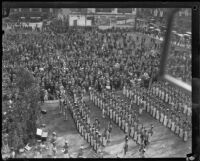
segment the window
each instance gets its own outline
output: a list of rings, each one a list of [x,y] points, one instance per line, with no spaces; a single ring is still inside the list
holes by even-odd
[[[132,13],[132,8],[118,8],[118,13]]]

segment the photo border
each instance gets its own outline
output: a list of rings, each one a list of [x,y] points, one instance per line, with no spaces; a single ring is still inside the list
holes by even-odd
[[[145,1],[139,2],[139,1],[119,2],[103,1],[105,2],[95,1],[92,2],[88,1],[78,1],[74,2],[70,1],[48,1],[44,2],[38,1],[2,1],[2,8],[191,8],[192,10],[192,153],[196,153],[196,154],[200,155],[198,150],[200,146],[199,140],[200,134],[200,48],[199,50],[200,44],[200,24],[199,26],[200,20],[200,2],[171,2],[151,1],[153,2]],[[146,159],[155,160],[185,160],[186,155],[181,158],[119,158],[117,159],[130,160],[142,160]],[[102,158],[105,160],[112,158]],[[32,160],[32,158],[27,158],[28,160]],[[89,160],[93,158],[84,158]],[[52,158],[48,158],[48,160]]]

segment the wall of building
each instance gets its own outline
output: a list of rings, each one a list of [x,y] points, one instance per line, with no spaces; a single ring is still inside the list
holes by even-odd
[[[91,20],[87,20],[86,17],[87,16],[81,15],[69,15],[69,26],[74,26],[75,24],[75,20],[77,20],[77,26],[91,26],[92,25]]]

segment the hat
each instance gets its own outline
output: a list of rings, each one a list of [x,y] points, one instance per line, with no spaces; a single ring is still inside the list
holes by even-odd
[[[40,141],[42,140],[37,140],[38,143],[42,142]]]
[[[51,133],[54,135],[56,135],[56,132]]]
[[[65,144],[68,144],[68,140],[65,140]]]

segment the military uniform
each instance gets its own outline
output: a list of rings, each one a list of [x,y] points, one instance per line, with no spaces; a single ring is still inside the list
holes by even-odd
[[[161,107],[158,107],[156,111],[156,119],[159,120],[160,119],[160,115],[159,108]]]
[[[134,124],[132,122],[130,130],[130,137],[132,137],[133,139],[134,135]]]
[[[106,136],[106,134],[107,130],[105,128],[105,130],[102,137],[103,146],[106,146],[107,141]]]
[[[168,127],[167,126],[168,120],[168,111],[170,109],[167,109],[167,110],[164,114],[164,124],[163,122],[164,126]]]
[[[176,119],[172,118],[171,129],[172,132],[175,132],[175,120]]]
[[[188,139],[188,130],[187,126],[185,126],[183,132],[184,133],[183,136],[183,140],[186,142]]]
[[[169,119],[167,125],[167,127],[171,129],[172,121],[172,117],[173,116],[169,115]]]
[[[128,133],[129,129],[129,123],[128,118],[126,118],[125,125],[125,133]]]

